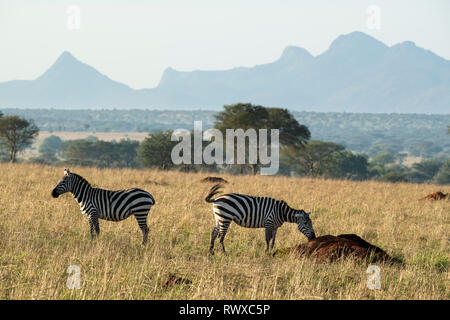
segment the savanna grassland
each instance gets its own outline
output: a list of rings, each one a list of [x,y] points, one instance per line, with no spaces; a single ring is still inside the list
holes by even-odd
[[[20,164],[0,164],[0,299],[449,299],[450,201],[417,201],[422,197],[438,190],[449,192],[449,187],[398,183],[360,182],[277,177],[223,175],[230,183],[225,186],[224,191],[272,197],[284,200],[293,207],[313,211],[311,216],[317,235],[351,233],[357,234],[404,262],[393,264],[377,263],[381,270],[381,290],[369,290],[366,285],[368,264],[348,258],[332,263],[317,264],[306,258],[297,258],[288,256],[274,257],[265,254],[264,230],[260,229],[246,229],[232,224],[225,240],[228,256],[221,255],[217,241],[215,256],[208,255],[209,241],[214,222],[211,206],[203,200],[212,184],[198,183],[206,174],[154,171],[70,168],[74,172],[84,176],[93,186],[115,190],[134,186],[142,188],[152,193],[157,202],[149,214],[149,243],[144,248],[141,244],[141,233],[133,216],[119,223],[100,220],[101,236],[91,241],[87,218],[81,215],[77,202],[68,194],[54,200],[49,193],[63,175],[63,168]],[[278,231],[275,247],[280,248],[292,246],[307,241],[294,224],[285,224]],[[70,265],[78,265],[81,271],[81,288],[71,290],[65,285],[69,275],[65,272]],[[170,273],[190,279],[192,283],[163,288],[161,284]]]

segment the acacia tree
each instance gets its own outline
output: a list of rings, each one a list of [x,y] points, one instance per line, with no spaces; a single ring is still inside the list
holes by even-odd
[[[261,106],[256,106],[249,103],[238,103],[230,105],[225,105],[223,111],[213,116],[216,118],[214,127],[222,132],[226,137],[226,129],[241,129],[245,131],[249,129],[253,129],[257,130],[264,127],[264,125],[268,118],[268,114],[267,109]],[[238,164],[240,174],[243,173],[245,165],[243,164]],[[245,158],[248,159],[248,149],[246,143],[246,153]],[[235,143],[234,147],[235,149],[234,154],[237,154],[237,146]],[[226,139],[224,139],[224,143],[226,143]]]
[[[312,177],[315,177],[322,174],[326,166],[329,166],[330,158],[334,153],[344,151],[344,146],[332,142],[316,141],[312,141],[300,148],[293,146],[288,146],[281,151],[282,156],[286,164],[294,167],[298,167],[303,173]]]
[[[151,134],[143,140],[139,146],[138,151],[138,157],[142,165],[147,168],[156,167],[164,170],[173,168],[174,166],[171,158],[171,154],[172,150],[177,143],[176,141],[171,141],[172,131],[168,129],[168,131]]]
[[[238,103],[231,105],[225,105],[223,111],[215,115],[216,120],[214,126],[218,130],[225,134],[227,129],[241,129],[245,131],[249,129],[254,129],[259,136],[259,129],[267,129],[268,135],[268,140],[271,141],[271,129],[279,129],[279,141],[282,146],[294,146],[301,147],[310,137],[310,132],[306,126],[299,124],[297,120],[293,117],[287,109],[275,108],[269,108],[257,105],[253,105],[249,103]],[[251,165],[253,174],[256,174],[260,164],[259,158],[256,163]],[[243,165],[240,165],[240,172],[243,173]],[[247,157],[248,149],[246,146],[246,159]],[[258,140],[261,138],[258,136]]]
[[[16,157],[17,153],[22,151],[26,148],[32,144],[33,140],[38,136],[39,130],[32,120],[27,120],[18,116],[8,116],[0,118],[0,140],[3,145],[8,149],[10,162],[13,163],[16,161]]]

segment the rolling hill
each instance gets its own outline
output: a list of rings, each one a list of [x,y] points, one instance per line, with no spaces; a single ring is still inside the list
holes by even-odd
[[[92,67],[80,61],[65,50],[50,68],[35,80],[17,80],[0,83],[0,107],[56,108],[122,108],[187,109],[199,108],[218,109],[224,105],[240,101],[299,110],[330,112],[407,113],[426,113],[445,114],[450,113],[450,61],[443,58],[408,41],[397,44],[390,47],[363,32],[353,32],[336,38],[327,50],[315,57],[303,48],[292,46],[286,47],[277,61],[252,67],[241,67],[220,71],[200,71],[182,72],[168,67],[156,88],[135,90],[102,74]]]

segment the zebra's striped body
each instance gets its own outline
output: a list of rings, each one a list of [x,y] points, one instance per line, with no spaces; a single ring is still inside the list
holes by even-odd
[[[67,192],[71,192],[80,206],[81,212],[89,218],[91,236],[94,237],[94,230],[98,235],[100,231],[98,219],[102,219],[112,221],[120,221],[125,219],[132,215],[134,215],[143,234],[143,244],[147,243],[148,234],[147,217],[149,212],[155,201],[151,194],[141,189],[136,188],[114,191],[106,190],[92,187],[84,178],[66,169],[64,172],[64,176],[52,192],[52,196],[56,198],[60,195]]]
[[[283,201],[267,197],[257,197],[234,193],[222,195],[214,199],[211,198],[219,192],[220,185],[216,185],[211,189],[209,194],[205,200],[210,203],[213,203],[213,210],[216,223],[211,235],[210,251],[213,255],[214,242],[219,234],[223,252],[225,252],[223,241],[227,231],[232,221],[243,227],[252,228],[265,228],[266,232],[266,252],[269,248],[270,241],[272,240],[271,248],[275,247],[274,246],[277,229],[285,222],[297,223],[299,231],[303,233],[309,239],[313,239],[315,235],[309,215],[311,214],[301,210],[296,210],[291,208]]]

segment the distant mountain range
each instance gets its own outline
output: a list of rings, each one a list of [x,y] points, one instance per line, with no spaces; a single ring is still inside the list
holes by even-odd
[[[292,46],[286,47],[279,59],[274,62],[250,67],[239,67],[222,71],[202,71],[182,72],[170,68],[166,69],[157,88],[135,90],[102,74],[92,67],[79,61],[66,50],[47,71],[35,80],[17,80],[0,83],[0,107],[47,108],[138,108],[161,109],[220,109],[225,104],[240,102],[250,102],[267,106],[288,108],[294,110],[383,113],[450,113],[450,61],[438,56],[432,52],[418,47],[412,42],[407,41],[389,47],[372,37],[361,32],[355,32],[339,36],[324,53],[314,56],[304,49]]]

